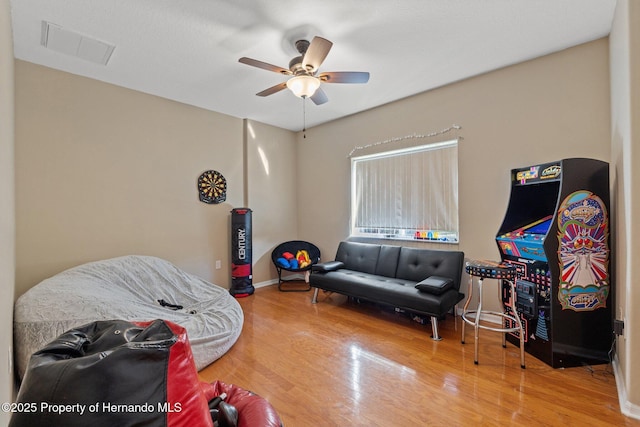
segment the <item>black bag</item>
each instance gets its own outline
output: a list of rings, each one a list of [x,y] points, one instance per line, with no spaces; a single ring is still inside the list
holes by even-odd
[[[191,427],[214,426],[203,387],[212,387],[199,380],[185,329],[177,325],[160,320],[137,323],[114,320],[94,322],[66,332],[32,356],[19,392],[10,427],[132,427],[136,426],[155,427]]]

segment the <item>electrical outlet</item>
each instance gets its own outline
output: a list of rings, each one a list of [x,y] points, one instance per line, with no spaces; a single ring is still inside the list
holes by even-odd
[[[624,321],[622,320],[614,320],[613,326],[613,330],[614,334],[618,336],[622,336],[624,331]]]
[[[217,269],[221,269],[221,260],[216,260],[215,264],[215,268]]]

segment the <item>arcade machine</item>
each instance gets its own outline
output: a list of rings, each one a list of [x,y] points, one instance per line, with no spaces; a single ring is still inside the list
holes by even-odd
[[[609,172],[607,162],[582,158],[571,158],[555,162],[512,170],[510,199],[506,214],[496,238],[502,260],[515,266],[517,270],[515,307],[504,307],[508,314],[516,311],[522,321],[525,333],[525,351],[555,368],[608,363],[613,336],[613,298],[610,278],[609,205]],[[502,283],[502,302],[508,302],[511,290],[507,283]],[[521,344],[518,331],[508,334],[507,339],[515,345]]]

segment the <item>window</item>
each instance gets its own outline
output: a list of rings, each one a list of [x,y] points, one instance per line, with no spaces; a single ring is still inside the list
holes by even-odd
[[[457,140],[448,141],[351,158],[352,181],[351,186],[351,236],[411,240],[439,241],[453,243],[458,243],[458,179]]]

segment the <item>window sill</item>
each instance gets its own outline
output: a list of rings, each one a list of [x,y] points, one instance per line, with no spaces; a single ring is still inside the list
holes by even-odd
[[[348,237],[355,239],[372,240],[382,240],[410,242],[438,243],[443,244],[459,244],[459,238],[442,238],[434,239],[436,238],[418,237],[406,237],[395,235],[371,234],[352,234]]]

